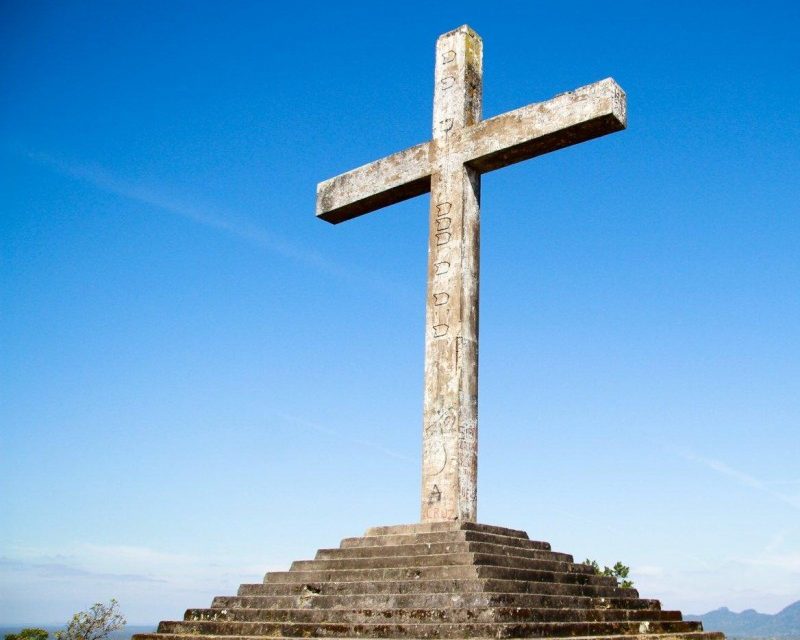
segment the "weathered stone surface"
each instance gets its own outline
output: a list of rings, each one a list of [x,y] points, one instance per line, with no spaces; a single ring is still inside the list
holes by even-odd
[[[378,638],[512,638],[598,636],[617,634],[634,635],[641,630],[652,633],[684,633],[697,631],[701,623],[680,621],[636,622],[626,621],[604,622],[588,622],[482,623],[478,622],[456,623],[445,622],[425,623],[352,623],[340,622],[336,623],[205,620],[185,620],[170,622],[162,622],[159,626],[160,633],[195,634],[201,635],[212,634],[253,636],[314,637],[355,637],[362,636]]]
[[[475,607],[471,608],[451,607],[447,609],[435,608],[392,608],[376,609],[371,607],[347,609],[290,608],[284,609],[242,608],[224,608],[190,609],[185,612],[184,620],[194,621],[209,620],[311,623],[337,623],[364,624],[391,621],[396,624],[407,624],[445,622],[461,624],[466,623],[491,623],[499,621],[548,622],[607,622],[630,621],[680,621],[680,611],[651,611],[640,609],[598,609],[576,608],[565,611],[559,608],[516,607]]]
[[[720,633],[690,632],[680,633],[654,633],[645,631],[635,637],[639,640],[724,640],[724,635]],[[182,630],[178,633],[159,633],[156,637],[160,640],[202,640],[209,637],[208,630],[204,629],[196,632]],[[229,633],[213,635],[220,640],[265,640],[290,637],[298,637],[293,635],[250,635]],[[606,635],[602,636],[592,635],[576,635],[571,637],[575,640],[595,640],[601,637],[605,640],[630,640],[631,635]],[[335,636],[341,640],[355,640],[366,637],[374,637],[367,634],[368,629],[354,629],[356,634],[349,636]],[[309,629],[294,629],[287,627],[281,629],[282,633],[304,632]],[[315,637],[331,637],[328,635],[320,635]],[[496,636],[500,638],[520,636],[511,636]],[[558,637],[553,633],[548,637]],[[149,636],[142,635],[142,640]],[[373,636],[377,637],[391,637],[389,636]],[[579,632],[584,629],[575,629]],[[302,637],[312,637],[307,635]]]
[[[237,595],[301,595],[310,592],[326,595],[459,593],[469,593],[477,591],[504,593],[618,598],[637,597],[635,590],[624,590],[612,586],[592,584],[576,584],[522,580],[518,579],[475,578],[425,579],[413,577],[399,580],[387,579],[383,580],[292,582],[272,582],[241,585]]]
[[[627,125],[626,102],[625,93],[612,78],[603,80],[560,95],[541,103],[534,104],[482,121],[467,131],[456,132],[452,143],[467,165],[483,173],[491,171],[556,150],[624,129]]]
[[[659,601],[631,597],[627,598],[615,598],[519,593],[503,593],[487,591],[467,591],[462,593],[438,592],[413,594],[387,593],[371,593],[336,595],[314,594],[313,599],[307,594],[287,596],[255,595],[220,596],[213,599],[212,608],[301,609],[312,607],[320,609],[343,609],[347,607],[378,609],[385,607],[396,609],[408,608],[417,609],[429,608],[434,609],[492,607],[546,608],[555,609],[643,609],[660,611]]]
[[[370,569],[385,568],[449,566],[463,564],[487,564],[537,570],[585,573],[591,573],[591,567],[568,562],[545,559],[535,559],[522,556],[498,555],[486,553],[464,552],[451,551],[439,554],[424,554],[412,556],[398,555],[378,557],[358,558],[349,557],[327,560],[306,560],[293,562],[290,571],[318,571],[348,569]]]
[[[365,537],[369,538],[375,536],[394,536],[411,534],[415,535],[420,534],[467,531],[510,537],[528,539],[527,533],[523,531],[501,527],[465,521],[466,522],[443,521],[445,522],[425,522],[408,525],[397,525],[374,527],[367,530]]]
[[[475,521],[477,517],[478,300],[480,175],[458,160],[451,142],[455,134],[472,126],[480,120],[482,99],[482,41],[468,26],[439,37],[436,48],[433,128],[434,170],[431,178],[426,319],[421,500],[421,520],[426,521],[456,520]]]
[[[471,28],[464,26],[441,36],[436,44],[433,114],[433,139],[321,183],[317,187],[317,217],[335,224],[430,190],[430,210],[426,317],[421,504],[422,522],[477,520],[478,365],[478,352],[480,177],[482,173],[626,128],[626,95],[611,78],[487,120],[481,120],[482,86],[482,40]]]
[[[479,541],[531,549],[550,550],[550,545],[546,542],[525,539],[515,536],[505,536],[498,534],[470,529],[459,529],[434,533],[404,534],[373,536],[367,536],[359,538],[348,538],[342,541],[343,548],[436,542],[455,541]],[[464,522],[459,524],[467,526],[473,523]]]
[[[636,590],[617,587],[614,579],[594,574],[588,566],[570,561],[572,556],[551,551],[546,542],[535,543],[544,548],[496,545],[483,540],[451,539],[456,534],[514,540],[518,545],[533,544],[525,532],[469,523],[424,523],[420,525],[372,528],[360,541],[384,544],[342,546],[337,550],[345,554],[329,560],[299,561],[289,571],[267,573],[264,583],[241,585],[238,595],[217,597],[209,608],[187,610],[182,621],[161,622],[158,633],[137,636],[135,640],[150,640],[313,637],[358,638],[490,638],[590,637],[598,639],[723,640],[721,634],[703,633],[699,623],[682,621],[680,612],[662,610],[658,601],[640,598]],[[514,553],[486,553],[486,548],[507,548]],[[440,553],[404,553],[428,547]],[[364,558],[351,553],[369,551]],[[542,557],[516,554],[544,554]]]
[[[346,173],[321,183],[317,186],[317,216],[324,220],[334,223],[342,222],[383,207],[426,193],[430,190],[430,143],[423,143]]]
[[[395,545],[392,550],[397,554],[403,556],[412,556],[434,554],[473,552],[529,558],[544,560],[552,560],[566,562],[573,562],[572,555],[537,549],[532,549],[493,543],[458,541],[456,542],[430,543]],[[346,558],[362,558],[383,557],[386,553],[382,546],[372,546],[350,547],[330,549],[319,549],[315,559],[322,560],[328,560]]]
[[[611,77],[600,81],[480,122],[451,134],[447,151],[472,168],[484,173],[626,128],[627,122],[625,93]],[[429,141],[368,164],[320,183],[317,188],[317,217],[335,224],[431,191],[431,177],[440,159],[441,149]]]

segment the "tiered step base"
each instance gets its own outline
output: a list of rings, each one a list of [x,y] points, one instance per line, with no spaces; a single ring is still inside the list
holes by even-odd
[[[404,639],[531,638],[555,638],[629,640],[724,640],[724,634],[704,632],[700,622],[683,621],[680,611],[664,611],[657,600],[642,599],[636,590],[619,588],[614,578],[596,575],[588,565],[575,563],[571,555],[552,551],[548,543],[530,540],[525,532],[474,523],[446,522],[371,528],[364,537],[344,539],[338,549],[319,549],[314,560],[294,562],[289,571],[268,573],[261,584],[242,584],[236,596],[215,597],[210,608],[186,610],[184,620],[161,622],[156,633],[135,635],[132,640],[249,640],[275,638],[400,638]]]

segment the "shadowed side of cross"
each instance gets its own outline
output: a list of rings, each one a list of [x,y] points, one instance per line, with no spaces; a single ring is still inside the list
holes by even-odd
[[[426,313],[426,333],[421,514],[423,522],[448,520],[477,521],[477,413],[479,228],[480,174],[626,128],[626,94],[610,78],[486,120],[481,120],[482,82],[482,39],[466,25],[439,37],[436,48],[433,127],[433,139],[318,184],[316,210],[317,217],[335,224],[427,192],[431,192]]]

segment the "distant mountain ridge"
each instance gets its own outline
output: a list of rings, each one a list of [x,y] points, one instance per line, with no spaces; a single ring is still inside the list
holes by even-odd
[[[720,608],[701,615],[686,615],[685,620],[701,620],[706,631],[721,631],[730,637],[777,638],[800,638],[800,599],[774,615],[760,613],[752,609],[745,610],[740,613],[731,612],[727,607]]]

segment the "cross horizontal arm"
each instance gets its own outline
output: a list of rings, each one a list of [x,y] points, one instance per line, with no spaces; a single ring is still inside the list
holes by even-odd
[[[452,132],[447,147],[465,164],[481,173],[490,171],[571,145],[624,129],[626,125],[626,95],[613,79],[609,78],[541,102],[529,105]],[[430,191],[432,171],[437,163],[437,148],[433,142],[426,142],[391,155],[320,183],[317,188],[316,216],[335,224]]]
[[[317,188],[316,215],[323,220],[336,224],[375,210],[425,193],[430,191],[431,164],[430,159],[430,143],[426,142],[409,148],[320,183]]]
[[[532,104],[483,121],[454,133],[453,146],[459,150],[466,164],[482,173],[490,171],[546,153],[626,128],[626,97],[624,92],[612,78],[603,80],[557,96],[544,102]]]

